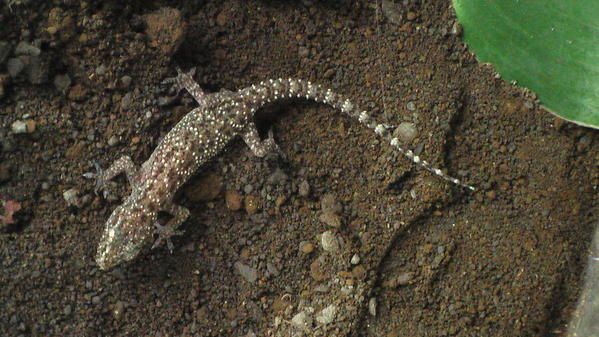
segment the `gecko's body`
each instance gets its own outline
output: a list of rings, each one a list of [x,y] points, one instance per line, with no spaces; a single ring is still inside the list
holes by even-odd
[[[234,92],[227,91],[206,95],[188,74],[179,73],[177,80],[198,102],[199,106],[186,115],[162,140],[147,161],[137,170],[129,156],[122,157],[97,177],[100,185],[122,172],[126,173],[133,192],[123,203],[114,210],[107,222],[97,251],[96,260],[100,268],[108,269],[122,262],[132,260],[152,238],[156,226],[160,236],[159,241],[176,233],[176,229],[190,214],[186,208],[173,204],[172,199],[176,191],[196,172],[198,168],[219,153],[233,137],[242,136],[254,154],[261,157],[277,148],[270,134],[267,140],[260,140],[253,119],[256,110],[270,102],[285,98],[303,98],[325,103],[353,117],[385,139],[394,147],[414,162],[444,179],[456,184],[472,189],[472,187],[446,175],[408,150],[401,148],[397,139],[391,136],[386,125],[376,124],[365,111],[360,111],[349,101],[334,93],[302,80],[284,79],[272,80]],[[170,213],[174,217],[164,226],[157,225],[157,216],[159,211]]]

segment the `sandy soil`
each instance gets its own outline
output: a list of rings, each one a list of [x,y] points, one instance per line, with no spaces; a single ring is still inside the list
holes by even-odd
[[[22,209],[0,226],[0,335],[9,336],[539,336],[562,335],[579,293],[582,275],[598,207],[598,133],[560,121],[542,109],[533,95],[500,80],[490,67],[478,64],[462,42],[450,1],[384,1],[384,5],[361,1],[225,1],[186,2],[94,2],[56,1],[43,4],[20,0],[0,10],[0,192],[4,201],[18,202]],[[359,123],[324,105],[301,101],[279,102],[258,115],[261,132],[271,128],[286,158],[255,159],[242,141],[236,141],[184,187],[176,200],[193,211],[172,255],[164,248],[146,252],[131,263],[107,272],[99,271],[93,259],[104,222],[120,200],[95,196],[92,182],[81,177],[96,160],[104,167],[125,153],[138,164],[146,160],[161,137],[195,104],[189,97],[173,101],[159,82],[175,74],[175,66],[197,67],[197,80],[207,91],[236,90],[268,78],[285,77],[304,78],[334,88],[389,124],[406,126],[405,143],[438,166],[479,188],[470,194],[419,169],[377,139]],[[114,183],[114,195],[121,197],[130,191],[124,177]],[[322,213],[338,218],[339,228],[323,222]]]

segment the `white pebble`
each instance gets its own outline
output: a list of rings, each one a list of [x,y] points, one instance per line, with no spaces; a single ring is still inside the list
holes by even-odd
[[[331,231],[327,231],[322,234],[321,239],[321,243],[322,247],[325,251],[333,253],[338,251],[340,247],[339,246],[339,242],[335,234]]]
[[[351,259],[351,264],[356,265],[360,263],[360,256],[359,258],[358,254],[354,254]]]
[[[329,324],[333,322],[336,316],[337,312],[337,307],[334,305],[329,305],[319,313],[316,317],[317,322],[318,322],[324,325]]]
[[[415,123],[405,122],[401,122],[395,131],[395,135],[400,139],[403,144],[408,144],[412,142],[417,136],[418,132],[414,124]]]
[[[23,121],[17,120],[11,124],[11,128],[13,132],[13,133],[18,134],[27,133],[27,124]]]
[[[369,300],[368,307],[369,312],[372,316],[376,316],[376,314],[377,302],[375,297],[374,297]]]
[[[312,318],[308,316],[307,312],[301,311],[292,318],[291,322],[293,326],[301,330],[307,331],[311,329],[312,323]]]
[[[76,189],[74,187],[63,192],[63,197],[66,202],[69,206],[74,206],[78,207],[79,205],[79,199],[78,197],[79,191]]]

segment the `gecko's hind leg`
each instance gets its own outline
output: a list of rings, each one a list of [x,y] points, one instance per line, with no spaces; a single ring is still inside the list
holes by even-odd
[[[132,161],[131,157],[125,155],[114,161],[108,169],[102,170],[101,166],[96,161],[94,164],[96,171],[95,173],[91,172],[85,173],[83,177],[90,179],[96,179],[96,185],[94,191],[97,194],[99,190],[103,188],[107,182],[122,173],[126,174],[127,179],[132,187],[135,188],[135,178],[138,172],[138,169]]]
[[[274,139],[272,130],[270,130],[268,134],[268,138],[264,140],[260,139],[257,129],[254,123],[250,123],[246,128],[246,132],[241,135],[244,141],[248,146],[254,155],[261,158],[265,156],[270,153],[276,153],[284,158],[284,155],[276,143]]]
[[[172,215],[172,218],[165,225],[161,225],[157,222],[154,224],[156,228],[155,232],[159,236],[153,245],[152,249],[156,248],[164,241],[165,241],[170,252],[172,253],[174,246],[171,240],[171,237],[177,235],[182,235],[184,232],[176,229],[188,218],[190,213],[188,209],[182,206],[174,204],[172,202],[164,206],[163,211],[164,211]]]

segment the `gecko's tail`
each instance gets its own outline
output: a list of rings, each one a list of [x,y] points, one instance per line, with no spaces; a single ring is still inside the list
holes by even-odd
[[[249,88],[245,89],[244,95],[249,96],[253,96],[253,102],[257,104],[256,108],[268,103],[284,98],[303,98],[327,104],[345,113],[365,126],[373,130],[380,137],[384,139],[393,147],[414,163],[437,176],[445,180],[470,190],[475,191],[474,187],[448,175],[438,168],[433,167],[430,163],[413,153],[413,151],[404,149],[400,144],[398,138],[393,136],[389,131],[390,127],[387,125],[378,123],[365,111],[359,109],[349,100],[329,89],[324,89],[319,85],[315,85],[308,81],[297,79],[283,79],[279,79],[262,82],[258,85],[254,85]]]

